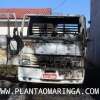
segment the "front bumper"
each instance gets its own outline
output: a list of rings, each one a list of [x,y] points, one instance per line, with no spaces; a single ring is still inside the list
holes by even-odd
[[[58,70],[56,71],[57,77],[56,79],[44,79],[43,80],[42,75],[44,71],[44,70],[37,68],[30,68],[22,67],[18,67],[18,79],[19,81],[28,82],[37,83],[41,83],[56,84],[82,84],[84,81],[85,72],[84,68],[72,70],[70,71],[75,74],[72,74],[74,75],[69,77],[66,73],[67,76],[65,78],[65,74],[61,76],[60,74],[59,76],[59,71]],[[77,70],[78,71],[81,70],[80,72],[82,73],[78,74]]]

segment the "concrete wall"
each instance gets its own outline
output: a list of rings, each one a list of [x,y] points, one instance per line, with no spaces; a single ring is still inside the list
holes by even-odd
[[[7,35],[8,33],[8,26],[7,28],[8,25],[7,20],[2,21],[4,20],[0,20],[0,35]],[[13,31],[15,24],[14,20],[13,22],[12,20],[9,24],[10,28],[10,33],[12,37],[13,35]],[[22,21],[23,20],[21,20],[17,22],[18,30],[20,32]],[[24,28],[23,32],[24,30],[23,34],[26,35],[27,35],[27,29],[28,28],[24,27]],[[27,24],[26,22],[25,26],[26,25]]]
[[[91,40],[88,44],[88,52],[87,50],[88,59],[94,64],[99,66],[100,64],[100,0],[91,0],[91,15],[90,19],[91,17],[90,21],[91,19],[90,27],[90,31],[88,35],[89,39]]]

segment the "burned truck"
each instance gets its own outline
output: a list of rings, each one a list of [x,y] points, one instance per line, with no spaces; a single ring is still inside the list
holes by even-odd
[[[18,63],[19,61],[18,70],[18,80],[21,81],[26,82],[41,83],[60,84],[81,84],[84,82],[85,72],[85,59],[86,47],[85,43],[86,37],[86,28],[85,17],[83,16],[69,16],[64,16],[40,15],[25,15],[22,22],[22,25],[20,33],[20,38],[22,41],[20,44],[24,43],[22,48],[17,50],[18,52]],[[24,34],[24,31],[25,29],[27,34]],[[18,48],[20,48],[20,45],[17,45]]]

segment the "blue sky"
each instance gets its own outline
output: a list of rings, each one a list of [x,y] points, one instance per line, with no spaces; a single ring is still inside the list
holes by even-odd
[[[90,20],[90,0],[0,0],[0,8],[43,8],[41,7],[46,8],[46,7],[48,8],[52,8],[54,13],[57,12],[57,13],[72,14],[78,14],[85,15],[87,19],[87,21]]]

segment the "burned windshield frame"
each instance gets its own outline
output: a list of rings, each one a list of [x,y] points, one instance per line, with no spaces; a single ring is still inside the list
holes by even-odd
[[[55,16],[53,19],[53,16],[46,17],[40,16],[33,16],[35,17],[30,16],[30,20],[29,22],[27,35],[30,36],[34,37],[32,38],[43,37],[53,38],[55,37],[59,38],[63,37],[63,38],[68,36],[69,34],[74,36],[79,35],[80,30],[79,17],[73,18],[75,17],[69,18],[71,17],[66,18],[68,17],[62,18],[61,16],[61,18],[57,16],[57,19]],[[68,20],[69,19],[71,20]],[[73,20],[75,21],[72,21]]]
[[[80,27],[81,27],[80,16],[76,17],[78,16],[66,17],[68,16],[63,17],[65,16],[28,16],[29,19],[28,22],[27,36],[33,38],[38,41],[38,40],[42,40],[42,42],[46,42],[48,43],[53,41],[54,42],[56,41],[57,42],[61,41],[62,43],[67,44],[72,44],[76,42],[80,42],[83,41],[79,38],[81,38]]]
[[[31,25],[30,23],[28,27],[29,33],[27,34],[35,36],[35,34],[39,35],[40,36],[44,35],[45,36],[44,34],[46,34],[47,37],[47,34],[51,34],[52,37],[56,35],[52,35],[56,33],[58,36],[59,37],[60,36],[64,36],[64,34],[70,34],[75,35],[79,33],[79,28],[78,30],[79,25],[77,24],[72,24],[62,23],[64,24],[60,23],[62,24],[57,23],[59,24],[47,23],[31,23]]]

